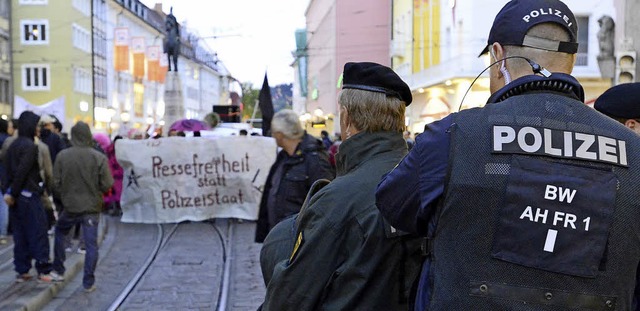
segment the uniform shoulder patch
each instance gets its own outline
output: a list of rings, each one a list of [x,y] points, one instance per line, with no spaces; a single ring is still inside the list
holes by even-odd
[[[291,263],[297,253],[297,252],[299,248],[302,244],[304,240],[302,232],[299,232],[298,236],[297,236],[295,244],[292,252],[289,259],[289,263]]]

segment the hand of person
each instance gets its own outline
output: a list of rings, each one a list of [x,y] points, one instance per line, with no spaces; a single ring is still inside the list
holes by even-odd
[[[4,197],[5,202],[10,206],[13,206],[15,204],[15,200],[11,194],[5,194]]]

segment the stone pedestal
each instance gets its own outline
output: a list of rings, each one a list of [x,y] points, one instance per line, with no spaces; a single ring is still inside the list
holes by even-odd
[[[606,58],[608,59],[598,59],[598,64],[601,75],[602,78],[609,79],[613,79],[615,75],[615,59],[611,58]]]
[[[184,103],[182,91],[182,84],[178,72],[171,71],[166,74],[164,99],[165,105],[164,119],[165,123],[163,130],[163,137],[167,137],[170,126],[175,122],[184,118]]]

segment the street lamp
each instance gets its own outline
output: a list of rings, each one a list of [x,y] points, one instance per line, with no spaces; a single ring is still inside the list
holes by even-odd
[[[314,111],[314,117],[311,123],[312,127],[314,128],[318,128],[325,127],[326,125],[326,119],[324,118],[324,114],[322,109],[320,108],[316,108]]]

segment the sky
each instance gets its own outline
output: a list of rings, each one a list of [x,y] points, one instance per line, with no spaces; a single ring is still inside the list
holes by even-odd
[[[305,20],[304,13],[310,0],[141,0],[146,6],[153,8],[156,3],[162,3],[164,12],[168,14],[173,5],[173,14],[181,25],[193,30],[206,41],[207,45],[213,52],[217,52],[219,57],[234,78],[242,82],[251,82],[256,89],[261,87],[266,70],[270,86],[293,82],[293,73],[291,52],[295,50],[295,30],[305,28]]]

